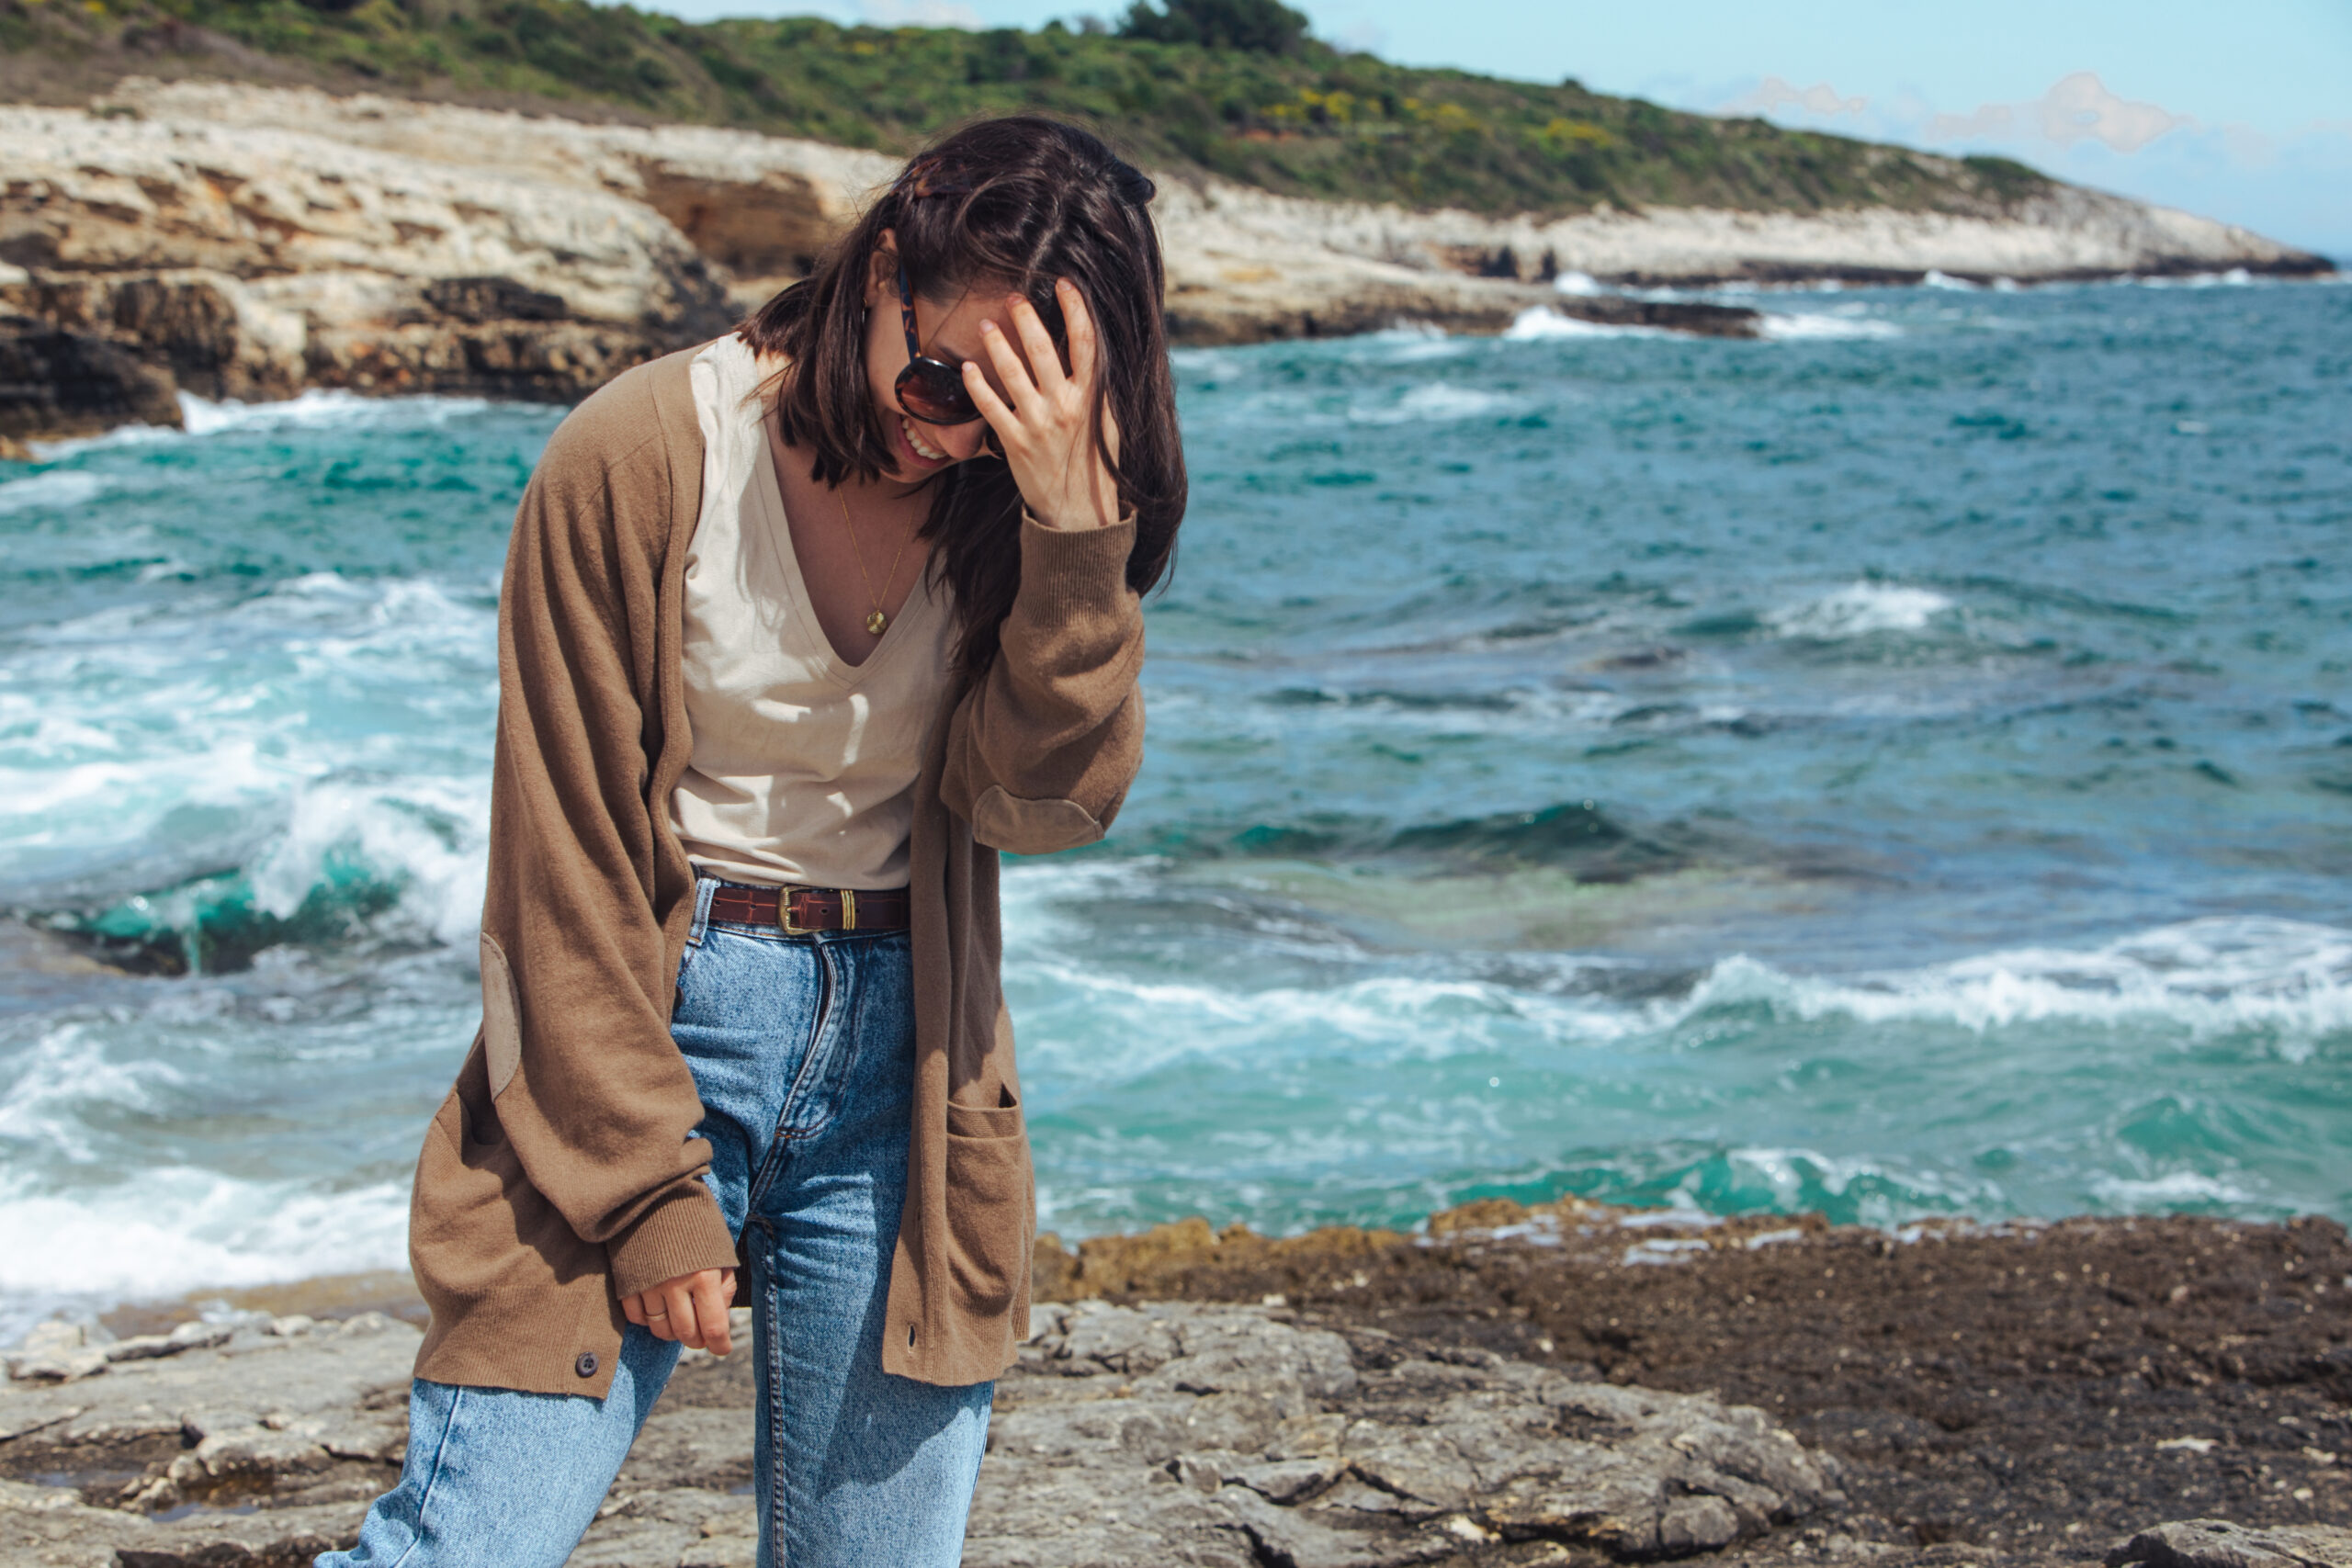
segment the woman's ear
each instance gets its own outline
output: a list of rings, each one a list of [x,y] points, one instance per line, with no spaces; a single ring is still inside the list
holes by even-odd
[[[869,254],[864,293],[864,303],[868,310],[879,308],[888,300],[896,300],[899,262],[894,230],[885,229],[879,232],[873,249]]]

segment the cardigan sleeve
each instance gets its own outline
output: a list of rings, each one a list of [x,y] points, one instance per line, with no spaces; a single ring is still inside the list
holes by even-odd
[[[668,462],[627,378],[572,413],[551,439],[522,502],[509,545],[499,612],[500,686],[482,945],[485,1042],[495,1121],[513,1144],[526,1176],[584,1241],[605,1247],[615,1294],[626,1297],[684,1273],[736,1262],[731,1235],[703,1177],[710,1145],[692,1135],[703,1111],[692,1075],[668,1030],[674,979],[653,900],[655,828],[648,797],[647,718],[638,694],[651,691],[659,582],[657,554],[617,521],[629,508],[670,509]]]
[[[951,715],[941,791],[945,805],[970,823],[976,840],[1001,851],[1034,855],[1096,841],[1105,834],[1140,764],[1145,716],[1138,678],[1145,646],[1140,599],[1125,579],[1136,529],[1132,516],[1102,528],[1064,531],[1049,528],[1024,514],[1020,533],[1020,584],[1001,634],[1000,653],[985,675],[967,689]]]

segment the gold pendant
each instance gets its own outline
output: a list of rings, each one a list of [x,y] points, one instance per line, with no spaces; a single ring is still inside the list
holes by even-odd
[[[888,623],[887,615],[878,608],[871,612],[865,619],[865,626],[870,635],[880,636],[885,630]]]

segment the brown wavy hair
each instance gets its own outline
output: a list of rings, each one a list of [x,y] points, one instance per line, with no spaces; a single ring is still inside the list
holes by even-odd
[[[1053,288],[1057,276],[1070,279],[1083,298],[1100,342],[1092,441],[1115,479],[1121,505],[1137,519],[1125,577],[1138,593],[1157,586],[1169,568],[1188,491],[1163,321],[1164,269],[1148,209],[1155,185],[1091,132],[1044,116],[1023,114],[973,122],[928,145],[799,281],[771,299],[736,329],[756,352],[790,360],[775,389],[781,432],[787,444],[815,453],[811,474],[821,484],[880,478],[895,462],[866,379],[864,291],[869,259],[888,230],[913,288],[925,299],[949,307],[973,285],[998,286],[1029,298],[1065,355],[1068,333]],[[927,481],[936,488],[920,536],[933,542],[933,570],[953,588],[962,621],[955,662],[976,675],[990,665],[1019,584],[1020,494],[1006,464],[985,452]],[[1119,453],[1112,457],[1102,434],[1106,410],[1119,431]]]

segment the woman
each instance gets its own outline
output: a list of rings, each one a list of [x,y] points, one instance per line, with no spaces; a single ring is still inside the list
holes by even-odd
[[[485,1021],[419,1158],[411,1258],[434,1317],[416,1366],[404,1475],[327,1568],[560,1564],[592,1518],[684,1346],[729,1352],[729,1304],[752,1305],[761,1563],[922,1565],[956,1562],[996,1377],[1026,1333],[1035,1190],[1001,986],[996,851],[1041,853],[1101,837],[1140,758],[1140,595],[1164,573],[1185,499],[1146,178],[1082,130],[1025,116],[969,126],[922,153],[814,270],[722,340],[628,372],[570,414],[552,437],[517,514],[501,599],[500,704],[481,962]]]

